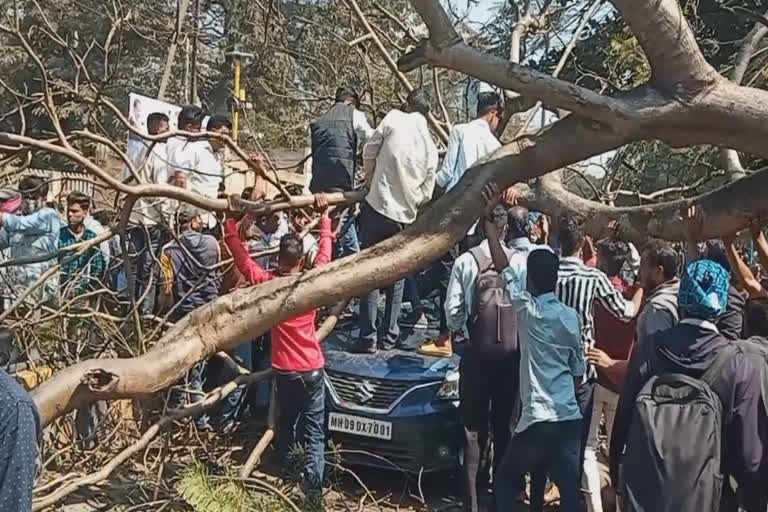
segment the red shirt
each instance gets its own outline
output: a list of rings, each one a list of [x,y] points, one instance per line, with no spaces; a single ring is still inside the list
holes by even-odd
[[[617,318],[603,307],[600,303],[596,303],[594,307],[595,347],[604,351],[612,359],[620,361],[628,361],[631,353],[635,338],[635,320],[628,322],[623,322]],[[619,393],[623,385],[627,364],[619,364],[608,371],[598,369],[598,383],[614,392]],[[608,277],[614,287],[621,291],[625,298],[632,299],[635,289],[631,287],[618,276]]]
[[[316,308],[280,322],[271,329],[271,363],[273,368],[288,371],[310,371],[324,367],[324,358],[316,332]],[[271,280],[279,276],[263,268],[250,257],[238,233],[237,224],[232,218],[225,222],[225,242],[234,260],[235,265],[248,283],[256,285]],[[319,249],[314,265],[316,266],[328,263],[331,259],[332,242],[331,223],[330,218],[322,217],[321,222]]]

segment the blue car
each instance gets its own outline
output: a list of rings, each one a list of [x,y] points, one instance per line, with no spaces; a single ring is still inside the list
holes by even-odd
[[[342,460],[348,464],[370,466],[413,473],[456,470],[462,437],[458,411],[459,357],[437,358],[399,350],[381,351],[374,355],[350,353],[349,348],[353,341],[343,333],[335,333],[323,343],[326,360],[327,417],[326,426],[331,443],[337,448]]]

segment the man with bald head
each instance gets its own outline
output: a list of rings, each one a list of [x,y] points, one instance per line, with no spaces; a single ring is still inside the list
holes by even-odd
[[[493,430],[495,461],[499,463],[511,437],[510,425],[519,386],[519,353],[517,347],[515,316],[511,306],[505,312],[497,312],[499,324],[504,332],[491,337],[480,327],[477,292],[479,279],[492,276],[492,263],[488,240],[484,241],[457,258],[452,268],[445,301],[445,311],[447,327],[451,333],[468,328],[470,338],[460,364],[460,415],[465,432],[464,499],[465,510],[469,512],[477,511],[477,479],[481,454],[487,441],[489,422]],[[504,241],[502,245],[510,258],[510,264],[526,266],[527,254],[534,249],[545,247],[531,243],[528,238],[529,225],[527,208],[516,206],[508,210],[498,204],[493,212],[494,221]]]

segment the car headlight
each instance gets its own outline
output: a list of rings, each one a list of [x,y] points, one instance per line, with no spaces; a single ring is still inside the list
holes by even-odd
[[[436,394],[436,398],[442,400],[459,400],[459,371],[452,371],[447,374],[445,379],[441,384]]]

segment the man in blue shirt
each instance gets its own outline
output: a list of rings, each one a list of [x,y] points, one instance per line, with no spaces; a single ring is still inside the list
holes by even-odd
[[[577,512],[580,508],[580,450],[582,430],[582,417],[574,392],[585,371],[584,354],[581,342],[581,327],[578,313],[558,300],[555,293],[559,263],[558,258],[550,249],[535,249],[527,255],[527,265],[510,264],[510,260],[500,244],[498,229],[494,223],[486,220],[485,230],[494,264],[498,268],[503,268],[512,304],[517,314],[519,343],[521,356],[520,373],[521,416],[514,430],[515,434],[503,458],[495,478],[495,490],[497,509],[501,512],[515,512],[524,475],[533,470],[547,470],[561,491],[561,512]],[[490,212],[499,200],[500,194],[497,186],[493,182],[484,190],[484,198]]]

